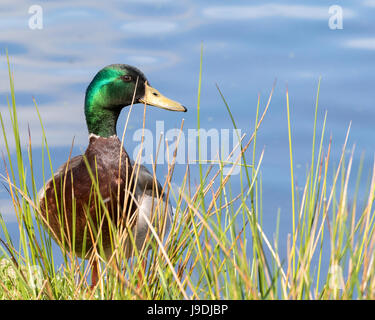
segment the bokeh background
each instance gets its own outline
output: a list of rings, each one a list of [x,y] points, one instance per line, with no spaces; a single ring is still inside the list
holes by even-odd
[[[269,237],[275,231],[277,212],[281,215],[281,236],[284,240],[291,229],[289,154],[285,94],[288,86],[290,98],[297,183],[302,185],[310,161],[316,93],[320,76],[322,78],[317,130],[321,129],[324,113],[328,112],[325,147],[332,135],[332,157],[337,163],[349,124],[352,123],[348,148],[356,147],[352,181],[355,176],[361,154],[364,154],[364,187],[374,159],[375,79],[375,1],[230,1],[115,0],[99,1],[51,1],[1,0],[0,5],[0,111],[6,114],[9,83],[5,52],[8,50],[15,82],[16,98],[23,144],[27,145],[27,131],[30,126],[35,157],[40,157],[42,134],[32,98],[36,99],[45,127],[55,169],[67,160],[73,137],[75,141],[73,155],[83,152],[88,142],[83,110],[85,89],[98,69],[112,63],[127,63],[138,67],[145,73],[152,85],[168,96],[181,102],[190,109],[187,114],[172,113],[150,107],[147,111],[146,127],[155,132],[155,120],[164,121],[165,130],[179,127],[184,117],[184,132],[197,126],[197,95],[201,44],[203,44],[203,70],[201,104],[201,128],[232,128],[230,119],[215,85],[219,85],[229,104],[238,126],[245,133],[251,133],[254,127],[258,94],[263,109],[276,78],[277,82],[269,111],[259,132],[258,142],[258,156],[265,147],[262,169],[263,189],[263,222]],[[133,133],[142,125],[143,106],[135,106],[130,121],[125,146],[131,155],[133,148],[139,143],[132,140]],[[0,209],[8,224],[16,226],[15,217],[6,189],[0,190]],[[343,29],[333,30],[329,27],[329,7],[336,4],[343,8]],[[43,10],[43,29],[29,29],[29,7],[38,4]],[[175,177],[176,185],[181,181],[185,166],[178,166]],[[197,166],[191,165],[192,183],[199,181]],[[126,116],[124,111],[118,124],[118,132],[122,132]],[[159,165],[158,174],[161,181],[165,172],[165,167]],[[39,188],[43,184],[41,171],[36,178]],[[6,126],[10,132],[10,121],[6,121]],[[4,148],[4,143],[0,140],[0,148]]]

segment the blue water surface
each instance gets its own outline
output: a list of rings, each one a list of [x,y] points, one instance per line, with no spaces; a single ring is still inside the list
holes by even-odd
[[[87,145],[87,132],[83,112],[84,93],[88,84],[99,69],[111,63],[125,63],[135,65],[145,73],[151,84],[168,96],[181,102],[189,109],[186,114],[174,113],[148,107],[146,127],[154,133],[156,120],[164,121],[165,129],[178,128],[184,118],[184,132],[197,126],[197,95],[201,45],[203,45],[203,63],[201,109],[201,128],[232,128],[231,121],[215,84],[220,87],[230,106],[238,127],[249,135],[254,129],[258,94],[263,111],[275,80],[276,85],[269,111],[261,127],[257,140],[257,157],[265,150],[261,171],[263,184],[263,223],[266,234],[272,239],[276,226],[277,213],[280,209],[280,251],[285,253],[287,236],[291,231],[291,194],[286,99],[287,87],[290,99],[296,183],[303,185],[311,155],[311,148],[316,95],[320,76],[321,84],[317,129],[320,133],[325,112],[327,116],[325,151],[332,136],[331,162],[338,164],[347,129],[351,125],[348,149],[355,147],[351,188],[353,188],[361,154],[364,153],[364,177],[361,189],[365,190],[373,161],[375,146],[373,127],[375,114],[375,1],[260,1],[173,1],[169,0],[105,1],[39,1],[43,14],[43,29],[29,29],[28,21],[32,15],[27,12],[34,2],[3,0],[0,6],[0,110],[6,112],[9,89],[5,50],[8,50],[14,78],[23,143],[26,147],[29,125],[36,154],[41,150],[41,130],[32,99],[37,101],[49,141],[54,169],[67,160],[73,136],[75,140],[73,155],[81,153]],[[132,114],[125,145],[131,156],[138,142],[132,140],[133,133],[142,126],[143,106],[136,105]],[[0,193],[0,208],[9,225],[16,223],[7,192],[3,189]],[[329,24],[331,16],[329,9],[334,4],[343,9],[343,29],[332,29]],[[176,165],[175,184],[182,182],[185,165]],[[191,165],[192,183],[199,181],[198,165]],[[123,112],[118,123],[118,132],[124,129],[127,112]],[[162,181],[166,172],[166,166],[160,165],[157,173]],[[43,183],[41,173],[35,178],[40,188]],[[234,192],[240,189],[238,184],[233,186]]]

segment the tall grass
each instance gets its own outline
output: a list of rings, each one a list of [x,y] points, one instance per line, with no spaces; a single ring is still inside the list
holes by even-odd
[[[168,164],[168,173],[162,188],[175,207],[175,216],[169,233],[164,237],[150,224],[151,249],[135,250],[133,259],[126,259],[122,249],[125,237],[134,242],[132,232],[119,232],[116,226],[112,226],[114,253],[108,260],[101,258],[101,234],[93,227],[88,229],[97,240],[97,248],[90,253],[87,260],[82,260],[64,246],[56,247],[48,229],[44,227],[38,202],[35,176],[42,174],[44,183],[54,173],[46,134],[43,128],[42,168],[36,167],[30,137],[25,149],[21,140],[17,117],[16,98],[12,73],[8,62],[11,98],[8,103],[12,132],[5,131],[4,115],[0,115],[4,153],[4,169],[2,179],[17,217],[19,238],[15,240],[8,230],[7,224],[1,216],[0,263],[0,299],[7,299],[348,299],[357,298],[371,299],[375,297],[374,256],[374,212],[372,207],[375,184],[375,170],[371,175],[371,183],[365,195],[359,193],[363,161],[358,171],[354,194],[349,193],[354,152],[347,153],[348,130],[339,162],[335,167],[331,159],[332,141],[324,145],[326,114],[323,120],[320,141],[317,130],[320,80],[316,100],[311,162],[301,192],[295,185],[293,153],[299,152],[293,146],[292,122],[288,92],[286,93],[285,108],[289,138],[291,194],[291,219],[290,234],[286,241],[287,255],[280,253],[279,225],[273,235],[266,235],[262,225],[262,189],[261,168],[264,151],[257,157],[257,136],[271,103],[273,88],[264,107],[259,96],[254,115],[254,132],[239,138],[240,143],[233,148],[241,150],[234,164],[240,168],[240,176],[224,175],[224,169],[230,165],[234,169],[233,160],[219,158],[219,166],[205,164],[199,153],[199,181],[194,185],[188,164],[181,185],[172,187],[176,152]],[[91,263],[95,260],[100,262],[98,285],[91,290],[89,276]],[[236,121],[221,89],[216,86],[233,127],[236,128]],[[200,71],[198,97],[198,130],[200,126],[200,103],[201,75]],[[98,191],[97,209],[105,215],[105,207]],[[366,196],[366,206],[360,210],[356,199]],[[99,190],[95,172],[91,172],[94,189]],[[240,192],[233,195],[233,183],[239,183]],[[165,209],[158,203],[155,210],[162,214]],[[56,263],[56,256],[62,256],[63,263]],[[10,140],[14,140],[14,151],[10,146]],[[43,122],[35,104],[42,128]]]

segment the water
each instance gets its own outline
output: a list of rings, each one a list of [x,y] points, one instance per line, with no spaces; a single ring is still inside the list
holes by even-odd
[[[329,29],[329,1],[290,1],[281,3],[264,1],[236,1],[235,5],[224,1],[130,1],[110,1],[93,3],[84,1],[38,1],[43,10],[43,30],[33,30],[28,27],[30,1],[17,1],[3,0],[0,5],[0,79],[0,106],[2,113],[6,108],[6,95],[9,91],[7,69],[4,53],[7,47],[15,79],[16,96],[24,144],[26,144],[27,125],[30,125],[35,153],[41,145],[41,131],[31,98],[35,97],[40,109],[56,168],[67,159],[73,136],[76,140],[73,155],[81,153],[87,145],[87,133],[83,112],[84,92],[91,79],[100,68],[111,63],[127,63],[139,67],[157,89],[187,106],[189,111],[185,114],[173,113],[153,108],[148,108],[146,127],[155,132],[155,120],[164,121],[165,130],[180,127],[181,119],[185,119],[184,132],[196,126],[196,105],[201,43],[204,47],[201,122],[201,128],[233,128],[215,84],[219,85],[231,108],[239,129],[250,134],[254,126],[257,98],[260,93],[262,109],[266,104],[273,82],[277,79],[274,97],[258,136],[258,156],[265,146],[262,168],[265,230],[270,237],[275,230],[278,208],[281,213],[281,242],[285,243],[286,236],[291,230],[289,157],[285,92],[289,88],[297,181],[302,184],[311,155],[314,110],[318,79],[322,77],[318,126],[320,131],[325,111],[328,112],[326,147],[331,134],[333,139],[332,159],[337,163],[349,124],[352,123],[349,146],[356,145],[356,155],[353,166],[357,168],[361,152],[365,152],[364,172],[368,174],[372,164],[375,147],[372,131],[374,116],[375,44],[374,27],[375,1],[339,1],[344,11],[342,30]],[[15,221],[7,194],[3,189],[0,193],[0,208],[10,225]],[[136,129],[142,126],[143,106],[136,106],[131,118],[128,137],[132,137]],[[130,154],[137,143],[129,138],[125,144]],[[124,111],[118,124],[118,131],[122,132],[126,116]],[[179,182],[184,166],[177,167],[176,184]],[[197,166],[192,166],[192,174],[198,182]],[[162,166],[158,173],[162,180],[164,171]],[[42,184],[41,176],[37,176],[37,183]]]

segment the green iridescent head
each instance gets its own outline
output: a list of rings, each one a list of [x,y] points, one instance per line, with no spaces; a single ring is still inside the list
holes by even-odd
[[[147,79],[141,71],[134,67],[123,64],[114,64],[106,67],[99,71],[91,82],[86,91],[85,104],[85,112],[86,120],[89,132],[104,137],[108,137],[116,134],[116,122],[123,107],[138,103],[142,103],[173,111],[181,111],[185,112],[186,108],[179,103],[165,97],[149,85]]]

